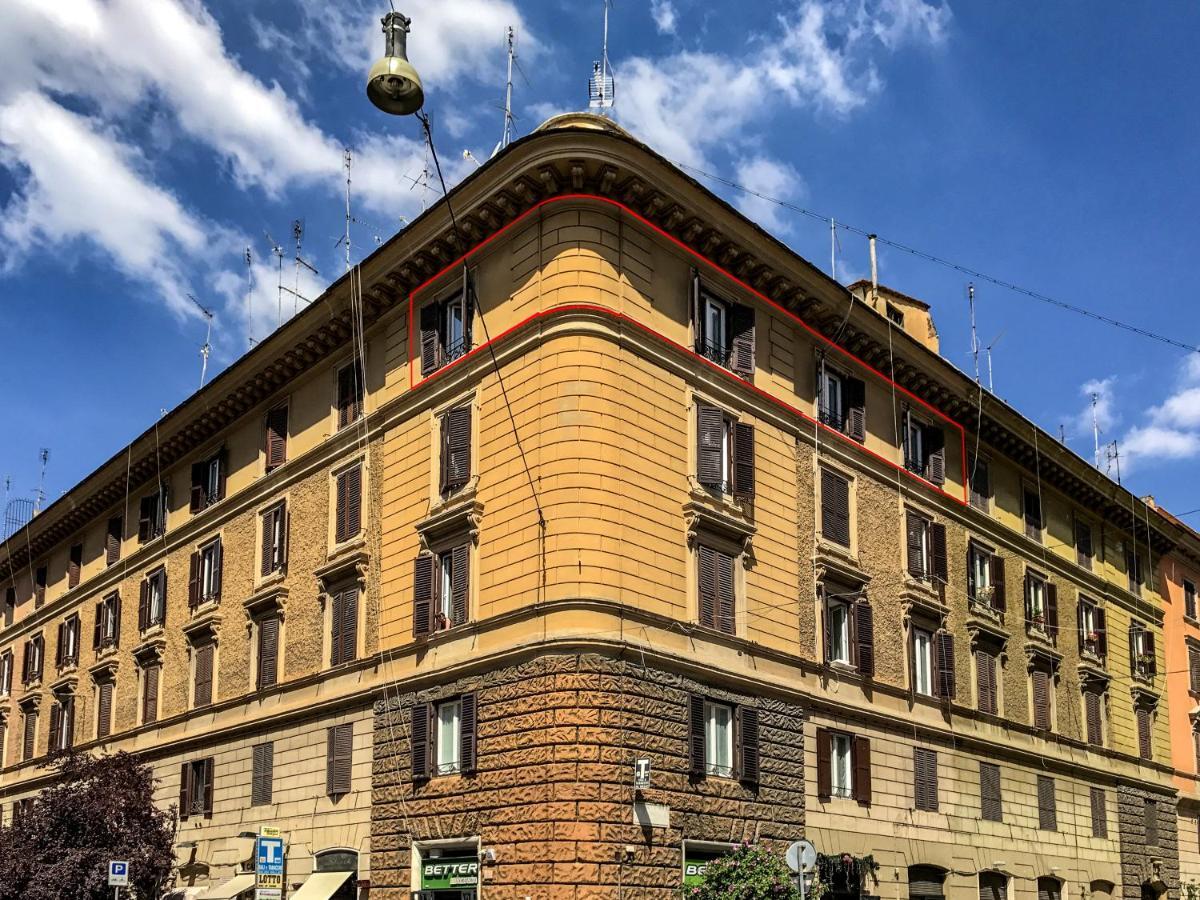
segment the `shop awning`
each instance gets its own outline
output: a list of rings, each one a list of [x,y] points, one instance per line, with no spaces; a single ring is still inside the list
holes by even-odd
[[[321,872],[312,874],[303,884],[299,890],[290,895],[291,900],[328,900],[353,873],[348,871],[340,872]]]
[[[254,888],[256,880],[254,874],[242,874],[234,877],[221,884],[202,895],[202,900],[232,900],[244,892]]]

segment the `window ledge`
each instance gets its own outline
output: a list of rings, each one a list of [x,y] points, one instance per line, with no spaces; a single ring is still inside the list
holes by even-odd
[[[218,608],[220,601],[219,597],[211,596],[202,599],[189,609],[189,614],[194,620],[209,614]]]
[[[819,538],[816,554],[816,573],[818,582],[830,578],[842,581],[849,581],[853,585],[865,587],[872,577],[860,567],[858,559],[846,547]]]
[[[1050,674],[1056,675],[1063,655],[1049,645],[1039,641],[1026,643],[1024,648],[1029,668],[1033,669],[1039,664],[1047,664],[1050,668]]]
[[[858,677],[860,673],[856,667],[851,663],[843,661],[836,660],[832,661],[827,661],[825,664],[830,671],[841,675]]]
[[[185,637],[195,646],[207,638],[215,640],[218,638],[223,617],[215,603],[209,609],[198,615],[190,622],[184,625],[182,629]]]
[[[96,657],[98,661],[110,658],[117,655],[119,651],[117,644],[112,642],[102,644],[100,648],[96,652]]]
[[[247,614],[252,620],[274,613],[284,614],[289,594],[289,589],[278,581],[261,589],[245,600],[243,604]]]
[[[98,662],[92,665],[87,671],[94,681],[110,680],[114,678],[119,667],[119,660],[114,658]],[[133,650],[136,657],[137,647]]]
[[[1193,616],[1190,616],[1185,614],[1183,618],[1184,622],[1194,627],[1200,628],[1200,620]]]
[[[725,504],[718,505],[693,492],[691,500],[683,505],[683,509],[689,545],[695,546],[699,535],[703,532],[717,535],[741,546],[742,552],[750,553],[750,542],[757,530],[756,526],[736,509]]]
[[[141,640],[144,642],[165,633],[165,628],[163,622],[159,621],[148,625],[146,629],[141,632]]]
[[[1077,667],[1081,683],[1085,686],[1094,685],[1102,689],[1106,688],[1111,678],[1110,674],[1103,668],[1103,660],[1084,653]]]
[[[457,493],[445,502],[435,506],[427,517],[417,523],[416,528],[426,546],[431,546],[450,536],[465,533],[473,543],[477,543],[484,507],[482,503],[477,499],[473,490],[464,490]]]
[[[144,639],[142,643],[133,649],[133,655],[139,666],[143,666],[161,661],[166,647],[165,635],[161,634]],[[94,667],[94,671],[99,667]],[[115,664],[113,669],[115,673]]]
[[[286,562],[265,576],[257,575],[255,580],[256,588],[256,593],[262,592],[268,590],[282,582],[286,578],[287,572]]]
[[[366,544],[365,534],[361,533],[359,535],[347,541],[335,545],[327,554],[326,565],[317,569],[316,574],[330,567],[340,565],[345,559],[361,552],[365,556]]]
[[[58,674],[60,678],[70,675],[78,670],[78,660],[71,660],[58,667]]]
[[[328,594],[330,588],[344,581],[356,580],[364,587],[367,579],[367,567],[370,557],[363,540],[346,546],[340,551],[329,557],[326,564],[312,572],[324,594]]]
[[[968,620],[974,620],[988,626],[995,626],[997,630],[1004,625],[1004,613],[985,602],[969,598],[968,605]]]
[[[64,693],[74,693],[77,687],[79,679],[78,673],[73,670],[68,674],[63,674],[57,679],[49,685],[49,690],[53,693],[57,694]]]

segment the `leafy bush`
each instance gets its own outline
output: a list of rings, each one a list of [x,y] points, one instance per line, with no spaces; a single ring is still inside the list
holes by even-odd
[[[703,883],[684,889],[684,900],[800,900],[800,891],[782,853],[760,845],[743,844],[733,852],[708,863]],[[820,900],[810,894],[804,900]]]

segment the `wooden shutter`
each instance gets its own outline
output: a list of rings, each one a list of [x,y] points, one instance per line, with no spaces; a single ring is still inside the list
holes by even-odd
[[[460,772],[465,775],[475,774],[477,766],[477,695],[473,692],[462,694],[460,701],[460,745],[459,750]]]
[[[103,739],[111,733],[112,719],[112,706],[114,682],[105,680],[98,685],[98,708],[97,737]]]
[[[213,587],[212,600],[219,603],[221,598],[223,575],[223,542],[219,537],[213,547]]]
[[[981,509],[986,509],[988,501],[991,495],[990,484],[990,474],[988,464],[985,460],[977,459],[973,463],[973,467],[970,476],[970,497],[971,505]]]
[[[756,707],[739,705],[735,712],[738,741],[738,779],[746,784],[757,785],[759,781],[760,769],[760,744],[759,711]]]
[[[722,465],[722,450],[724,442],[724,414],[719,408],[705,404],[698,404],[697,447],[697,479],[701,485],[718,490],[724,489],[724,473]]]
[[[688,738],[689,760],[689,774],[694,779],[704,778],[707,770],[706,757],[705,701],[703,696],[695,693],[689,695],[689,721]]]
[[[918,579],[926,578],[923,537],[927,521],[909,509],[906,513],[907,559],[908,572],[911,576]]]
[[[1031,672],[1034,715],[1033,713],[1033,724],[1036,729],[1051,730],[1050,701],[1050,677],[1048,672],[1039,669]]]
[[[944,584],[948,582],[948,567],[946,529],[944,524],[931,522],[929,530],[931,551],[932,577],[939,580]]]
[[[339,475],[339,482],[341,486],[339,501],[338,520],[340,531],[336,541],[340,543],[351,539],[358,535],[361,529],[361,464],[356,464]]]
[[[1193,692],[1200,692],[1200,649],[1193,647],[1188,647],[1189,674],[1189,689]]]
[[[1106,801],[1104,789],[1096,787],[1090,787],[1090,801],[1092,825],[1092,836],[1103,838],[1108,836]]]
[[[1145,652],[1148,654],[1148,674],[1152,677],[1157,674],[1157,660],[1155,648],[1155,637],[1153,632],[1146,628],[1143,639]]]
[[[915,807],[920,810],[937,811],[938,807],[938,788],[937,755],[935,751],[924,748],[914,747],[914,791]]]
[[[327,734],[327,795],[338,796],[348,793],[351,789],[353,730],[352,722],[329,727]]]
[[[736,633],[735,594],[733,564],[733,557],[729,554],[715,550],[717,597],[717,614],[716,629],[731,635]]]
[[[338,428],[340,429],[357,420],[358,416],[357,387],[357,366],[352,363],[338,370],[337,381],[337,390]]]
[[[469,576],[470,572],[469,557],[469,544],[464,543],[454,547],[452,551],[452,565],[451,582],[452,586],[451,607],[451,624],[458,625],[466,623],[469,598]]]
[[[979,894],[980,900],[1006,900],[1007,894],[1007,877],[999,873],[985,871],[979,873]]]
[[[421,372],[423,376],[428,375],[439,367],[439,337],[438,330],[439,308],[437,303],[429,303],[420,310],[420,348]]]
[[[934,634],[937,675],[936,689],[938,698],[954,700],[956,694],[954,646],[953,635],[948,631],[943,629]]]
[[[330,666],[336,666],[344,662],[341,658],[343,644],[342,635],[344,616],[343,608],[346,601],[345,592],[337,591],[330,596]]]
[[[343,591],[341,642],[342,640],[341,663],[353,662],[357,657],[357,640],[358,598],[359,592],[357,587],[349,587]]]
[[[158,692],[160,665],[148,665],[143,672],[143,706],[142,714],[143,725],[155,722],[157,718],[158,700]]]
[[[1002,557],[994,555],[990,557],[991,579],[993,590],[993,609],[1003,612],[1006,608],[1005,587],[1005,563]]]
[[[203,760],[201,768],[203,772],[203,814],[205,818],[211,818],[213,813],[214,782],[215,778],[214,771],[214,761],[211,756]]]
[[[24,714],[24,729],[22,753],[22,760],[26,761],[31,759],[35,756],[36,748],[37,715],[36,712],[29,711]]]
[[[414,559],[414,578],[413,635],[419,637],[429,634],[432,628],[433,593],[435,556],[429,553],[422,553]]]
[[[752,500],[755,494],[755,432],[752,425],[736,421],[733,425],[733,494],[740,500]]]
[[[1157,801],[1147,798],[1144,802],[1144,823],[1145,845],[1148,850],[1157,848],[1158,842],[1158,806]]]
[[[430,725],[432,711],[429,703],[422,702],[414,704],[412,708],[410,728],[411,773],[414,780],[425,780],[431,776],[430,755],[431,742]]]
[[[213,644],[209,643],[201,646],[196,649],[195,667],[194,706],[198,708],[210,704],[212,699],[213,655]]]
[[[995,661],[991,654],[982,649],[976,649],[978,699],[979,710],[985,713],[996,714],[996,706]]]
[[[140,502],[138,535],[140,543],[145,543],[153,537],[153,525],[155,510],[157,503],[157,494],[147,497],[143,497]]]
[[[288,405],[282,405],[269,411],[266,416],[264,453],[266,472],[272,471],[285,463],[287,456],[287,445],[289,410]]]
[[[187,820],[191,813],[191,799],[192,787],[191,782],[192,764],[184,761],[181,765],[179,800],[178,814],[180,820]]]
[[[64,621],[58,624],[57,629],[56,656],[55,668],[62,668],[66,659],[65,654],[66,633],[67,623]]]
[[[251,805],[254,806],[271,804],[273,794],[273,742],[254,745],[252,755],[252,772]]]
[[[730,304],[729,319],[731,333],[730,352],[730,367],[733,372],[746,379],[752,379],[755,366],[755,312],[753,307],[740,304]]]
[[[188,598],[189,608],[195,608],[198,604],[200,600],[200,585],[199,581],[200,563],[200,554],[197,550],[190,555],[189,566],[189,579]]]
[[[866,431],[866,397],[865,384],[861,379],[847,378],[843,381],[845,394],[846,412],[845,426],[847,435],[852,439],[861,442],[865,441]]]
[[[1136,711],[1137,728],[1140,757],[1147,760],[1152,759],[1152,745],[1151,710],[1141,705]]]
[[[854,774],[853,795],[855,800],[861,805],[870,807],[872,795],[870,742],[867,738],[860,736],[854,736],[852,749]]]
[[[62,715],[62,708],[58,702],[51,703],[50,714],[50,723],[48,753],[53,753],[61,749]]]
[[[226,495],[226,486],[228,470],[228,448],[222,447],[218,452],[215,458],[217,469],[217,484],[215,496],[209,498],[209,503],[223,499]]]
[[[190,511],[194,513],[203,509],[207,502],[206,488],[207,484],[207,461],[201,461],[192,464],[191,469]]]
[[[1077,555],[1077,561],[1080,566],[1090,569],[1092,564],[1092,558],[1093,554],[1091,530],[1090,525],[1077,519],[1075,524]]]
[[[875,675],[873,626],[873,611],[870,603],[864,599],[860,599],[853,604],[857,658],[857,669],[860,674],[869,679]]]
[[[274,535],[277,510],[273,509],[265,512],[261,518],[261,556],[260,575],[266,577],[274,571],[274,554],[275,540]]]
[[[1003,818],[1002,811],[1001,782],[999,765],[980,762],[981,817],[985,820],[1000,822]]]
[[[699,624],[716,628],[717,604],[717,553],[710,547],[699,545],[698,550],[698,618]]]
[[[106,543],[105,547],[106,559],[106,565],[111,565],[120,559],[121,541],[123,529],[123,518],[119,517],[109,518],[106,534]]]
[[[821,472],[822,526],[822,535],[826,538],[848,548],[851,543],[849,499],[849,481],[828,469],[822,468]]]
[[[1084,692],[1087,738],[1089,743],[1096,746],[1102,746],[1103,742],[1102,719],[1102,696],[1097,690],[1087,690]]]
[[[81,573],[83,550],[82,544],[76,544],[71,547],[69,552],[68,575],[68,588],[73,588],[79,584]]]
[[[141,581],[139,589],[138,618],[138,628],[140,632],[144,632],[149,626],[149,604],[150,582],[149,578],[146,578]]]
[[[945,463],[944,434],[942,429],[932,426],[924,428],[925,449],[927,454],[927,477],[930,482],[939,486],[945,484]]]
[[[259,623],[258,660],[258,685],[260,689],[272,686],[277,683],[279,625],[280,621],[276,615],[264,617]]]
[[[1039,829],[1055,831],[1057,826],[1056,819],[1055,780],[1049,776],[1037,775],[1037,793]]]
[[[1058,602],[1057,587],[1054,583],[1047,581],[1045,585],[1046,611],[1046,632],[1052,641],[1056,641],[1058,633]]]
[[[693,348],[697,354],[703,355],[702,351],[703,337],[703,325],[701,287],[700,277],[697,269],[693,267],[690,273],[690,283],[689,296],[691,311],[691,321],[694,341]]]
[[[827,729],[819,727],[816,730],[817,771],[817,795],[819,799],[825,801],[829,800],[832,794],[831,759],[831,735]]]
[[[457,490],[469,482],[471,475],[471,407],[468,405],[448,410],[443,417],[442,424],[445,434],[443,445],[442,472],[442,492]]]

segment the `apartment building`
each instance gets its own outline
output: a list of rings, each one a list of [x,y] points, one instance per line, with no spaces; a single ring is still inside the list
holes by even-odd
[[[0,802],[20,801],[46,777],[36,761],[59,744],[142,751],[162,774],[162,800],[188,806],[180,846],[181,883],[235,897],[247,834],[268,823],[287,833],[289,885],[332,872],[346,897],[669,898],[736,842],[814,840],[834,897],[1145,897],[1179,889],[1179,868],[1159,564],[1186,535],[941,358],[929,305],[883,286],[837,284],[607,119],[575,114],[553,119],[488,162],[436,205],[325,295],[38,518],[0,571],[13,599],[0,647],[36,679],[14,678],[5,709],[9,732]],[[269,741],[274,746],[273,806],[254,803]],[[121,616],[134,597],[166,618]],[[78,629],[95,619],[92,652]]]

